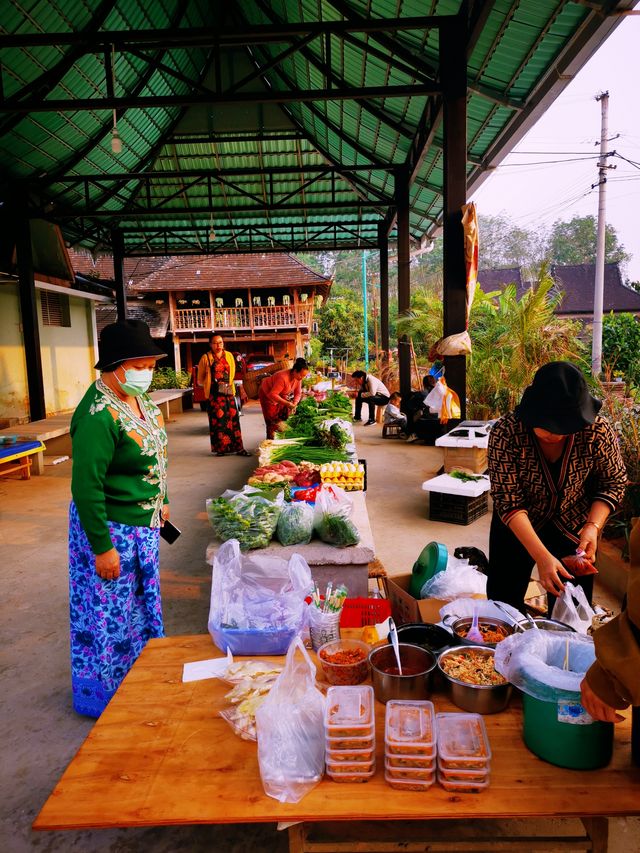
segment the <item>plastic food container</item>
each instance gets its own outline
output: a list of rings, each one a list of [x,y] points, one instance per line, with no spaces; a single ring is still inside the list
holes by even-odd
[[[436,756],[436,749],[434,744],[432,755],[428,756],[404,755],[390,754],[387,750],[386,757],[388,767],[401,768],[420,769],[433,767]]]
[[[374,700],[372,687],[368,685],[350,687],[330,687],[327,693],[327,700],[325,722],[325,726],[327,737],[333,740],[343,738],[375,738],[375,721],[373,711]]]
[[[328,750],[340,751],[351,750],[363,750],[374,749],[375,745],[375,740],[372,735],[363,737],[342,737],[334,738],[328,736],[326,742]]]
[[[418,781],[425,782],[432,784],[434,780],[436,770],[435,761],[428,767],[414,769],[410,768],[404,768],[394,767],[387,762],[385,764],[385,773],[388,778],[396,779],[400,779],[408,781]]]
[[[331,685],[358,685],[368,677],[369,671],[368,657],[371,646],[358,640],[337,639],[326,643],[319,648],[317,653],[320,664],[326,679]],[[327,659],[341,652],[361,658],[353,663],[339,663]]]
[[[326,757],[327,764],[336,762],[359,763],[372,763],[375,759],[375,753],[373,748],[362,750],[335,750],[331,749],[327,742]]]
[[[481,784],[490,779],[490,771],[488,767],[477,770],[470,770],[456,769],[450,770],[443,768],[440,762],[438,762],[438,774],[448,782],[457,783],[466,782],[473,785]]]
[[[389,786],[397,790],[410,791],[424,791],[431,787],[435,779],[435,772],[430,781],[401,779],[390,776],[385,770],[385,780]]]
[[[387,704],[385,718],[385,747],[387,754],[416,759],[427,759],[435,755],[436,733],[436,719],[433,703],[429,701],[390,700]]]
[[[436,714],[437,732],[438,759],[440,767],[446,770],[456,770],[465,769],[476,770],[489,768],[491,757],[491,751],[485,725],[481,716],[477,714],[447,713]]]
[[[328,765],[327,766],[327,774],[333,781],[341,783],[366,782],[374,776],[375,772],[375,765],[367,772],[357,772],[351,771],[347,772],[343,770],[337,772]]]
[[[488,776],[485,781],[481,783],[467,782],[457,782],[451,781],[438,773],[438,782],[446,791],[456,793],[479,793],[489,787],[490,780]]]

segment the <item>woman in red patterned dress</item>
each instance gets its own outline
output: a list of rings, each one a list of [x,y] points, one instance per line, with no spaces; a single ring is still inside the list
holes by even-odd
[[[198,365],[198,384],[202,386],[208,403],[207,409],[208,413],[211,451],[219,457],[233,453],[243,456],[250,456],[249,452],[244,449],[235,394],[234,378],[235,374],[235,361],[232,355],[225,350],[221,335],[213,334],[210,339],[210,351],[204,354]]]

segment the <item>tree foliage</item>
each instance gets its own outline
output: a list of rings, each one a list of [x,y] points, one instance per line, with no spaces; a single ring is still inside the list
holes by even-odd
[[[349,348],[351,358],[360,358],[363,350],[363,324],[364,318],[362,306],[350,295],[339,295],[330,299],[319,313],[320,317],[318,332],[318,336],[322,344],[322,354],[328,354],[331,348],[338,349]]]
[[[630,384],[640,385],[640,320],[635,315],[628,313],[616,314],[612,312],[603,318],[602,343],[602,354],[605,367],[609,372],[622,375]]]
[[[556,221],[552,227],[549,237],[548,256],[553,263],[561,265],[594,264],[596,260],[597,228],[596,219],[592,216],[575,217],[569,221]],[[626,263],[631,258],[619,241],[615,228],[611,225],[606,225],[605,232],[605,263]]]

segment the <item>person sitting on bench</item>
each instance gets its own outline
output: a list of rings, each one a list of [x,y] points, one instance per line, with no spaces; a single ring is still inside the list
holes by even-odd
[[[369,408],[369,418],[365,426],[375,424],[376,406],[385,406],[389,401],[390,393],[382,381],[376,377],[361,370],[357,370],[351,374],[352,378],[356,379],[360,381],[360,387],[356,396],[355,407],[354,422],[360,422],[361,418],[363,402],[366,402]]]

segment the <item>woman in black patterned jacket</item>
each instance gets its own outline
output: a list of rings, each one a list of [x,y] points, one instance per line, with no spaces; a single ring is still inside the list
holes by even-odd
[[[549,594],[549,610],[564,588],[562,578],[580,584],[591,601],[593,576],[574,578],[560,561],[581,547],[589,560],[595,559],[599,536],[608,517],[622,499],[626,484],[626,474],[615,433],[610,424],[598,414],[601,403],[590,395],[584,376],[578,368],[568,362],[552,362],[539,369],[515,410],[498,421],[491,430],[488,449],[488,460],[493,506],[489,548],[488,597],[507,602],[521,610],[533,565],[537,564],[540,581]]]

